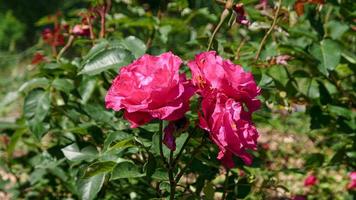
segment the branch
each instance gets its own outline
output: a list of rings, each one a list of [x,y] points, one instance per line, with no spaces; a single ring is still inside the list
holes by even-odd
[[[225,8],[220,17],[220,20],[218,24],[214,30],[210,38],[207,50],[208,52],[211,48],[212,43],[217,33],[221,27],[221,26],[225,20],[226,18],[229,14],[229,10],[226,8]]]
[[[278,3],[277,11],[276,12],[274,16],[273,22],[270,28],[264,36],[261,42],[256,55],[255,58],[255,63],[258,60],[263,47],[268,37],[271,33],[276,25],[280,10],[282,2],[282,0],[279,0]]]
[[[71,35],[70,34],[68,41],[65,46],[61,49],[56,58],[56,59],[58,63],[60,59],[63,54],[72,44],[74,40],[75,36]]]
[[[192,164],[193,160],[194,157],[205,144],[204,140],[205,141],[204,139],[203,139],[200,145],[192,152],[190,161],[186,164],[184,168],[180,170],[178,174],[176,175],[175,182],[178,183],[179,183],[180,178],[184,175],[184,173],[188,167]]]
[[[174,177],[174,173],[173,169],[174,171],[173,158],[173,153],[175,153],[171,150],[170,152],[169,165],[168,173],[169,177],[170,187],[170,200],[174,200],[176,185],[176,183]]]

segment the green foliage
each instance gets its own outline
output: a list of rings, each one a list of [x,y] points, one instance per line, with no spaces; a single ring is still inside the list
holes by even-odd
[[[11,51],[15,50],[16,43],[21,40],[24,34],[24,25],[17,19],[13,15],[11,11],[9,11],[4,14],[0,12],[0,49],[10,50]]]

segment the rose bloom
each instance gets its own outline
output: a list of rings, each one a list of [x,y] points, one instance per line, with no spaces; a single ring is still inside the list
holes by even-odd
[[[182,62],[180,58],[169,52],[157,56],[145,55],[140,58],[129,65],[121,68],[119,74],[114,80],[105,98],[106,107],[118,111],[124,109],[124,118],[130,122],[132,128],[134,128],[147,123],[153,119],[170,120],[177,120],[183,117],[185,113],[189,110],[189,100],[195,91],[190,81],[187,80],[184,74],[179,74],[179,69]]]
[[[223,93],[237,101],[245,103],[251,113],[256,110],[260,107],[260,101],[256,98],[260,93],[260,89],[257,85],[251,72],[245,72],[243,68],[239,65],[235,65],[229,60],[224,60],[219,56],[217,56],[215,51],[209,51],[197,55],[194,60],[189,62],[188,65],[190,67],[192,74],[192,81],[201,91],[205,89],[213,89]]]
[[[350,180],[350,181],[347,186],[348,191],[349,190],[352,190],[356,189],[356,171],[354,171],[349,174]]]
[[[218,157],[226,167],[230,168],[234,167],[233,155],[240,157],[248,165],[252,164],[252,156],[248,154],[246,150],[257,150],[257,143],[258,133],[251,119],[252,113],[260,107],[260,101],[255,97],[260,94],[260,89],[257,85],[251,73],[245,72],[241,66],[233,64],[230,60],[224,60],[219,56],[217,56],[215,51],[204,52],[196,56],[194,60],[189,62],[188,65],[192,72],[192,78],[194,85],[198,88],[198,92],[202,97],[202,112],[199,117],[200,121],[200,126],[209,132],[211,140],[218,145],[220,151]]]
[[[311,186],[316,185],[316,184],[318,180],[316,179],[318,178],[313,175],[310,175],[308,176],[307,177],[304,181],[304,186]]]
[[[247,153],[246,150],[257,150],[257,143],[258,133],[255,127],[251,121],[251,113],[244,110],[242,103],[228,97],[222,93],[211,92],[208,94],[204,94],[202,101],[202,113],[200,116],[200,126],[209,132],[211,140],[218,145],[219,149],[218,159],[222,162],[224,166],[230,168],[234,167],[233,155],[240,157],[247,165],[252,165],[252,156]]]

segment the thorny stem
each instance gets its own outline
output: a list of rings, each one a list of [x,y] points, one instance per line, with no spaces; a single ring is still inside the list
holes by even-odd
[[[170,200],[174,200],[176,185],[176,183],[174,177],[174,171],[173,156],[173,152],[171,149],[170,153],[169,164],[168,172],[170,185]]]
[[[242,48],[246,41],[246,37],[244,37],[241,41],[237,49],[235,57],[236,60],[240,59],[240,52]]]
[[[66,44],[60,51],[58,54],[56,60],[57,58],[57,62],[59,62],[60,59],[63,54],[72,44],[74,40],[75,36],[71,35],[70,36],[67,43]]]
[[[217,0],[215,1],[222,4],[226,4],[226,1],[222,0]]]
[[[177,174],[175,179],[175,183],[179,183],[180,178],[184,175],[184,173],[189,166],[190,166],[193,161],[193,157],[198,153],[202,146],[203,147],[205,145],[204,140],[205,139],[203,139],[200,145],[196,148],[195,149],[192,153],[191,155],[192,159],[190,159],[190,161],[186,164],[184,168],[180,170],[178,174]]]
[[[209,40],[209,42],[207,50],[208,52],[211,49],[212,43],[217,33],[220,29],[227,16],[229,15],[229,10],[226,8],[225,8],[220,17],[220,20],[218,24],[214,30]]]
[[[170,200],[172,200],[174,199],[176,184],[174,183],[176,183],[174,179],[174,172],[173,159],[174,152],[171,149],[169,159],[168,163],[163,153],[163,143],[162,139],[163,135],[163,121],[160,121],[159,124],[159,142],[160,156],[164,163],[168,171],[169,180],[170,184],[170,190],[171,188],[170,195]]]
[[[104,12],[101,16],[101,25],[100,38],[104,38],[105,36],[106,29],[105,26],[106,21],[105,17],[105,13]]]
[[[229,176],[229,169],[226,169],[225,182],[224,180],[223,193],[222,200],[225,200],[227,193],[228,178]]]
[[[276,25],[280,10],[282,6],[282,0],[279,0],[278,3],[277,11],[275,13],[274,17],[273,22],[270,28],[264,36],[261,42],[256,55],[255,58],[255,63],[258,60],[263,47],[268,37],[272,32],[274,28]]]
[[[106,23],[106,19],[105,17],[108,12],[111,8],[111,0],[106,0],[106,1],[103,6],[104,7],[100,8],[99,13],[101,19],[101,23],[100,38],[104,38],[106,33],[106,29],[105,25]]]
[[[328,36],[328,30],[326,26],[326,25],[328,22],[333,9],[334,8],[330,6],[328,10],[327,9],[327,13],[324,19],[324,38]]]
[[[55,45],[51,45],[52,56],[55,57],[57,56],[57,50]]]
[[[163,126],[163,122],[161,120],[159,128],[160,138],[159,145],[160,151],[160,155],[164,162],[168,171],[169,180],[170,184],[170,200],[173,200],[175,196],[176,187],[181,177],[184,173],[185,170],[181,170],[177,176],[175,178],[174,174],[174,170],[179,159],[181,155],[193,134],[194,133],[190,133],[185,141],[182,146],[175,159],[174,156],[174,151],[171,150],[170,153],[168,163],[166,160],[163,153],[163,149],[162,134],[163,134],[162,130]],[[195,149],[192,154],[193,157],[198,151],[199,150],[203,143]],[[189,164],[184,168],[186,168],[191,164]],[[196,130],[195,128],[194,131]]]
[[[86,17],[87,21],[89,25],[90,38],[93,42],[94,45],[95,34],[94,36],[94,34],[92,22],[91,17],[91,15],[87,16]]]

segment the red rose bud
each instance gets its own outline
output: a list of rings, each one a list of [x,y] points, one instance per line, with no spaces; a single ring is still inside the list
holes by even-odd
[[[72,30],[72,33],[77,36],[82,36],[89,37],[90,35],[90,29],[88,25],[80,25],[78,24],[74,26]]]
[[[248,25],[251,23],[247,20],[246,15],[243,4],[241,3],[239,3],[237,4],[233,7],[234,12],[235,10],[236,16],[236,22],[243,25]]]
[[[174,125],[171,121],[166,128],[165,126],[164,133],[163,143],[171,150],[174,151],[176,150],[176,145],[175,140],[174,133],[176,130]]]
[[[40,52],[36,52],[32,59],[31,64],[36,65],[44,61],[45,60],[45,56],[41,53]]]
[[[304,181],[304,186],[312,186],[316,185],[318,180],[316,179],[318,178],[313,175],[309,175]]]

